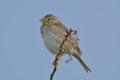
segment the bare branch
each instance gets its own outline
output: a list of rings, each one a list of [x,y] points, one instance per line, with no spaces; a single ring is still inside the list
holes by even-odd
[[[62,47],[64,44],[66,40],[67,42],[67,37],[69,37],[70,36],[72,32],[74,32],[71,28],[69,32],[68,31],[66,36],[65,34],[65,38],[62,42],[60,46],[60,50],[58,54],[56,56],[55,60],[53,62],[54,68],[50,76],[50,80],[53,80],[53,77],[57,69],[58,64],[58,60],[59,61],[62,54]]]

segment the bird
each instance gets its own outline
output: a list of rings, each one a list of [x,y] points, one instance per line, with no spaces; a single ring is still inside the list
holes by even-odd
[[[40,28],[40,30],[42,37],[44,43],[46,47],[49,51],[50,52],[53,54],[57,54],[60,50],[60,46],[62,42],[65,38],[65,34],[66,36],[67,34],[70,30],[59,20],[59,18],[52,14],[48,14],[43,17],[44,18],[39,19],[42,24]],[[70,36],[67,37],[67,41],[65,41],[62,47],[62,52],[61,56],[65,55],[63,54],[68,54],[74,56],[79,62],[82,66],[86,72],[91,72],[90,68],[87,66],[82,57],[82,53],[79,46],[78,41],[71,33]]]

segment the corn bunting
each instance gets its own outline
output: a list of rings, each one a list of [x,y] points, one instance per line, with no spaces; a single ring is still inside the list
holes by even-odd
[[[42,24],[41,28],[40,28],[42,36],[44,43],[47,48],[51,53],[56,54],[60,51],[60,46],[62,42],[65,38],[65,34],[66,36],[68,31],[69,33],[69,31],[62,23],[57,17],[51,14],[49,14],[44,17],[45,18],[40,19],[40,21]],[[73,38],[75,37],[71,34],[67,39],[67,41],[63,44],[62,49],[62,55],[65,54],[69,54],[73,56],[80,62],[82,66],[85,70],[87,72],[91,72],[91,71],[88,66],[87,66],[83,60],[81,55],[81,51],[80,49],[76,38]]]

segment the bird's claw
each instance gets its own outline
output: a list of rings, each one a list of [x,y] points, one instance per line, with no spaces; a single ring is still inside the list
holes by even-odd
[[[55,60],[54,59],[53,64],[56,68],[59,64],[58,63],[59,59],[60,61],[60,56],[61,55],[57,54]]]

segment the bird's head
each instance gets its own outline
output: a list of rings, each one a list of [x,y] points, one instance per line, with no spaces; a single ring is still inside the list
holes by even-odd
[[[40,19],[40,22],[43,24],[47,24],[45,25],[50,24],[56,24],[60,22],[57,17],[51,14],[49,14],[44,17],[45,18]]]

